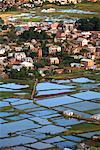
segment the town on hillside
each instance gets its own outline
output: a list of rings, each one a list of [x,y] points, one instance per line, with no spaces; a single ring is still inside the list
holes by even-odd
[[[25,8],[29,8],[40,7],[43,5],[48,4],[55,4],[59,6],[74,5],[82,2],[84,1],[78,0],[8,0],[10,1],[6,0],[0,0],[0,11],[6,11],[20,9],[18,10],[22,9],[25,10]],[[87,0],[87,2],[91,2],[95,3],[100,0]]]
[[[79,0],[30,0],[0,0],[0,150],[100,150],[100,4],[99,0],[88,0],[83,1]]]
[[[99,70],[100,64],[100,31],[96,31],[90,30],[88,32],[88,27],[85,32],[84,30],[85,26],[82,32],[81,28],[80,21],[73,22],[71,23],[65,22],[59,21],[61,22],[31,22],[25,23],[21,22],[21,23],[13,21],[4,21],[1,17],[0,34],[0,69],[1,75],[3,78],[8,77],[18,78],[20,76],[20,72],[25,72],[26,72],[26,76],[33,76],[34,78],[34,74],[38,74],[40,76],[44,77],[53,74],[61,74],[65,72],[73,72],[73,70]],[[25,73],[23,75],[22,73],[22,78],[25,77]],[[93,19],[100,21],[98,19],[94,18]]]

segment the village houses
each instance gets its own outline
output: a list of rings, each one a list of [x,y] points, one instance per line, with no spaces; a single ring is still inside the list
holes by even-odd
[[[3,64],[5,61],[5,65],[10,65],[8,66],[13,68],[11,69],[21,70],[22,67],[26,67],[27,69],[31,68],[32,69],[34,68],[34,64],[35,62],[39,62],[42,58],[47,57],[44,59],[48,60],[49,67],[51,65],[57,65],[59,66],[62,62],[60,55],[66,52],[66,54],[70,55],[72,57],[76,60],[80,60],[80,62],[78,62],[74,61],[69,64],[69,67],[73,68],[96,69],[96,60],[100,60],[100,40],[98,32],[88,31],[89,32],[86,31],[82,32],[77,30],[74,23],[70,23],[64,22],[65,23],[57,22],[52,22],[49,24],[46,22],[28,22],[28,24],[27,25],[22,23],[21,26],[17,24],[16,28],[17,26],[16,34],[21,31],[21,35],[26,29],[28,31],[30,27],[35,27],[35,31],[39,33],[44,30],[46,33],[50,38],[48,38],[46,44],[45,43],[46,51],[46,56],[44,56],[44,51],[42,48],[40,40],[36,39],[33,36],[33,39],[29,41],[25,41],[24,43],[20,43],[19,45],[15,42],[9,42],[8,44],[4,45],[5,44],[0,44],[0,55],[1,59],[0,60],[0,64]],[[57,68],[57,72],[62,72],[61,68]],[[44,69],[48,70],[48,69],[44,67]]]

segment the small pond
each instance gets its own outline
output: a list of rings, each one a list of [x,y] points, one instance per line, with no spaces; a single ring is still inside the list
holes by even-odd
[[[87,78],[83,77],[79,78],[71,79],[72,82],[81,83],[90,83],[88,82],[92,83],[90,82],[94,83],[96,81],[92,80],[91,80]]]
[[[71,13],[84,14],[96,14],[96,12],[84,11],[85,10],[72,9],[60,9],[56,11],[59,12]]]
[[[79,99],[75,98],[65,95],[64,96],[54,97],[42,100],[37,101],[38,104],[49,107],[59,106],[62,105],[72,103],[82,101]]]
[[[87,92],[83,92],[72,95],[73,96],[77,98],[79,98],[85,100],[90,100],[97,99],[99,102],[100,98],[100,93],[99,92],[89,91],[85,91]]]
[[[28,88],[30,86],[28,85],[22,85],[14,83],[8,83],[6,84],[0,84],[0,88],[5,88],[17,90],[25,88]]]
[[[96,12],[92,12],[83,10],[75,9],[55,9],[49,8],[51,9],[44,9],[40,12],[47,13],[54,13],[58,12],[65,13],[70,13],[83,14],[96,14]]]

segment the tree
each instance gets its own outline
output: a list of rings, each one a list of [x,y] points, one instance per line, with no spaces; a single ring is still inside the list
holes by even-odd
[[[24,41],[33,39],[33,37],[34,39],[36,35],[36,31],[33,30],[36,28],[32,27],[27,31],[25,30],[19,37],[20,39]]]
[[[34,70],[33,72],[35,79],[38,79],[40,76],[40,74],[38,70]]]
[[[48,66],[48,61],[44,58],[41,59],[41,60],[34,62],[34,66],[37,68],[42,68],[46,66],[47,64]]]
[[[33,63],[35,68],[41,68],[42,66],[42,64],[37,62],[35,62]]]
[[[37,52],[31,52],[30,55],[31,58],[37,57]]]
[[[12,69],[10,73],[10,77],[16,79],[26,79],[24,78],[28,77],[28,70],[27,69],[23,67],[20,71],[13,69]]]
[[[41,48],[42,48],[43,56],[48,56],[49,52],[48,46],[47,48],[45,43],[42,43]]]
[[[16,33],[14,29],[11,29],[7,34],[8,38],[12,41],[16,41],[17,37]]]
[[[47,59],[44,57],[43,57],[40,62],[42,62],[40,63],[44,66],[49,65]]]
[[[17,7],[15,6],[7,6],[6,11],[17,11]]]
[[[49,37],[46,32],[42,30],[39,35],[39,39],[41,40],[45,40],[49,38]]]
[[[3,25],[4,24],[4,20],[0,17],[0,25]]]
[[[3,36],[0,36],[0,44],[3,44],[4,42]]]
[[[8,25],[3,25],[2,28],[2,30],[7,30],[8,29]]]
[[[43,68],[45,66],[40,62],[34,62],[35,69],[36,68]]]
[[[90,22],[94,24],[94,29],[99,30],[100,30],[100,18],[94,17],[90,19]]]
[[[63,55],[61,64],[62,63],[64,65],[71,65],[69,64],[75,62],[74,58],[70,56],[67,54],[66,54],[64,55]]]
[[[96,17],[92,17],[94,18],[86,18],[80,19],[77,21],[75,22],[77,23],[75,23],[78,30],[88,31],[91,30],[89,31],[94,30],[95,31],[100,30],[100,18]]]
[[[49,37],[45,31],[38,32],[34,30],[36,29],[33,27],[29,27],[31,28],[27,31],[24,31],[19,38],[22,40],[26,41],[27,40],[32,40],[33,38],[36,39],[43,41],[43,40],[47,40]]]
[[[52,34],[53,42],[56,36],[56,34]]]

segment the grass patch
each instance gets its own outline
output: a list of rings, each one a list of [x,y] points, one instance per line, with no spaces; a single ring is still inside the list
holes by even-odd
[[[14,97],[14,93],[12,92],[0,92],[0,99],[5,99],[10,97]]]
[[[22,21],[25,22],[31,22],[29,21],[34,22],[39,22],[43,20],[40,18],[33,18],[29,19],[27,18],[23,18]]]
[[[42,15],[51,16],[55,16],[64,15],[65,19],[67,17],[80,18],[86,18],[95,17],[99,17],[100,14],[82,14],[74,13],[60,12],[53,12],[49,13],[42,13]]]
[[[89,123],[80,123],[82,124],[74,125],[73,125],[71,129],[69,131],[73,133],[81,133],[93,131],[97,131],[100,130],[100,126],[95,124]]]
[[[7,17],[14,16],[21,14],[21,12],[15,11],[11,11],[9,12],[0,12],[0,17],[2,17],[2,19],[6,19]]]
[[[90,2],[92,3],[88,2],[85,2],[87,3],[80,3],[73,6],[74,5],[70,6],[72,5],[68,6],[70,5],[66,6],[68,5],[64,6],[58,6],[54,4],[51,4],[43,5],[42,9],[40,11],[43,9],[47,9],[52,8],[63,10],[63,9],[67,10],[68,9],[77,9],[86,11],[95,12],[98,14],[81,14],[73,13],[59,12],[46,13],[47,16],[52,16],[61,15],[65,15],[65,17],[70,16],[68,17],[82,18],[95,17],[99,17],[100,15],[100,2],[94,3]],[[45,15],[45,13],[40,13],[42,14],[39,13],[41,15]],[[38,13],[38,11],[36,12]]]
[[[21,98],[26,99],[30,99],[31,94],[34,84],[34,80],[29,80],[31,79],[24,80],[12,79],[2,80],[4,79],[0,80],[0,82],[7,83],[13,83],[25,85],[29,85],[29,87],[24,89],[19,90],[18,92],[14,91],[10,92],[0,92],[0,99],[7,98],[11,98],[9,97],[16,98]],[[28,93],[24,95],[18,95],[15,93]]]
[[[12,109],[12,106],[7,106],[2,108],[1,108],[0,112],[6,112],[11,109]]]
[[[95,110],[91,110],[85,111],[85,113],[92,114],[100,114],[100,109],[93,109]]]
[[[88,3],[84,3],[76,4],[76,8],[79,9],[86,10],[86,11],[99,12],[100,14],[100,2],[95,3],[87,2]]]
[[[100,145],[99,143],[99,147],[96,147],[92,146],[91,145],[90,150],[100,150]]]
[[[78,18],[84,18],[97,17],[100,15],[98,14],[83,14],[71,13],[67,13],[67,15],[71,16],[69,17]]]
[[[100,73],[97,74],[95,73],[90,76],[88,77],[93,80],[100,81]]]
[[[58,9],[77,9],[89,11],[95,12],[99,12],[100,14],[100,2],[95,3],[89,2],[85,2],[87,3],[80,3],[75,5],[71,5],[70,6],[68,5],[64,6],[60,6],[53,4],[49,4],[45,5],[44,4],[42,8],[45,9],[53,8]]]
[[[22,18],[22,21],[27,22],[31,21],[34,22],[39,22],[43,20],[44,19],[40,19],[43,17],[46,16],[50,16],[48,17],[55,16],[64,15],[65,19],[67,17],[80,18],[95,17],[99,17],[100,15],[100,1],[96,3],[89,2],[76,4],[77,5],[72,5],[60,6],[53,4],[45,4],[41,7],[34,8],[34,11],[36,11],[36,15],[41,17],[41,18],[33,18],[30,19],[26,18]],[[60,12],[44,13],[41,12],[42,9],[50,9],[48,8],[53,8],[62,10],[65,9],[65,10],[70,9],[77,9],[87,11],[95,12],[98,14],[82,14],[72,13]],[[21,12],[17,11],[13,11],[9,12],[0,12],[0,16],[4,19],[6,19],[6,17],[19,15],[20,14],[23,12],[19,11]],[[28,8],[27,13],[29,13],[33,12],[33,9],[29,9]]]

